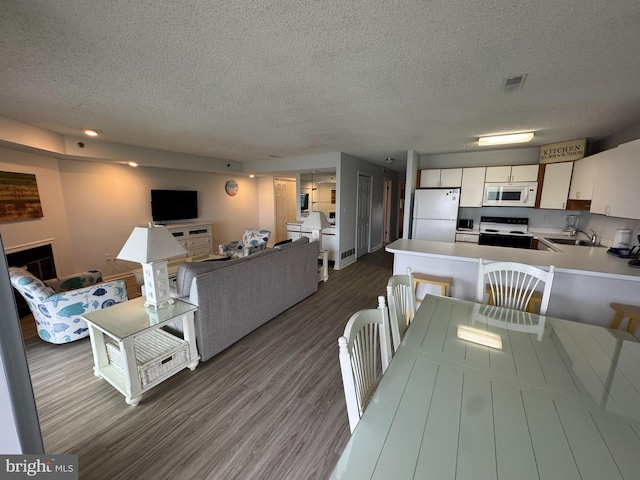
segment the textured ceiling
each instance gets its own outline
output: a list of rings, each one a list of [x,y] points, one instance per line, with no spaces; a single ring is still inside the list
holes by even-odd
[[[534,130],[537,145],[585,137],[596,140],[640,121],[640,3],[636,0],[469,0],[454,2],[447,0],[268,0],[186,1],[182,2],[78,0],[3,0],[0,4],[0,115],[67,135],[78,135],[82,127],[101,129],[101,140],[240,161],[249,161],[339,151],[383,165],[387,156],[405,159],[409,148],[423,154],[475,150],[477,135]],[[504,78],[528,73],[523,91],[516,93],[500,93]]]

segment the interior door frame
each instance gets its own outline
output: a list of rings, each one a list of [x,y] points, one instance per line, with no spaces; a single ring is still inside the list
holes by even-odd
[[[370,252],[371,240],[371,222],[372,202],[373,194],[372,190],[373,186],[373,174],[358,171],[357,179],[356,204],[356,260],[365,254]],[[360,248],[360,237],[359,233],[360,227],[360,202],[361,194],[360,190],[361,186],[361,178],[368,178],[369,184],[369,189],[367,201],[368,205],[368,215],[366,241],[362,248]]]

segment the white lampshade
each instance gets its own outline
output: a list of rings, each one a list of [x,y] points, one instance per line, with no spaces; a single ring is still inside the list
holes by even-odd
[[[150,306],[157,308],[166,303],[173,304],[168,277],[167,259],[188,253],[183,247],[164,226],[158,226],[150,224],[146,227],[135,227],[133,231],[117,257],[119,259],[142,263],[142,267],[145,287],[144,293],[146,297],[145,307]]]
[[[331,226],[323,212],[318,211],[314,211],[309,213],[306,219],[303,223],[301,228],[312,230],[321,230],[325,228],[331,227]]]
[[[167,229],[166,227],[149,224],[149,226],[143,227],[135,227],[133,231],[120,252],[117,256],[118,259],[126,260],[141,263],[148,263],[173,257],[186,254],[187,252],[184,248]]]

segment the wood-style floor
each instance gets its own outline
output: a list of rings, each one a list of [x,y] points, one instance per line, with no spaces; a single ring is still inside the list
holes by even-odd
[[[351,314],[362,308],[376,308],[378,295],[383,295],[392,270],[392,254],[379,250],[345,269],[331,272],[327,283],[320,283],[318,292],[285,312],[206,363],[201,363],[195,371],[184,370],[145,394],[137,407],[127,406],[123,396],[107,383],[93,375],[91,347],[88,338],[66,345],[51,345],[37,338],[33,328],[23,329],[45,449],[50,454],[79,454],[79,471],[81,479],[289,479],[293,480],[324,479],[329,476],[350,435],[339,366],[337,340]]]

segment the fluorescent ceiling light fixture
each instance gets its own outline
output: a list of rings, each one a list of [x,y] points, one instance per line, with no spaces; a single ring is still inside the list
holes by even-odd
[[[510,134],[490,136],[480,137],[478,142],[480,146],[492,145],[496,145],[518,143],[523,143],[531,141],[534,137],[534,132],[526,132],[524,133]]]
[[[86,135],[91,137],[95,137],[99,136],[99,130],[93,129],[84,129],[83,132]]]
[[[500,335],[495,333],[470,327],[463,325],[459,325],[457,331],[457,337],[461,339],[492,348],[498,349],[502,350],[502,340]]]

